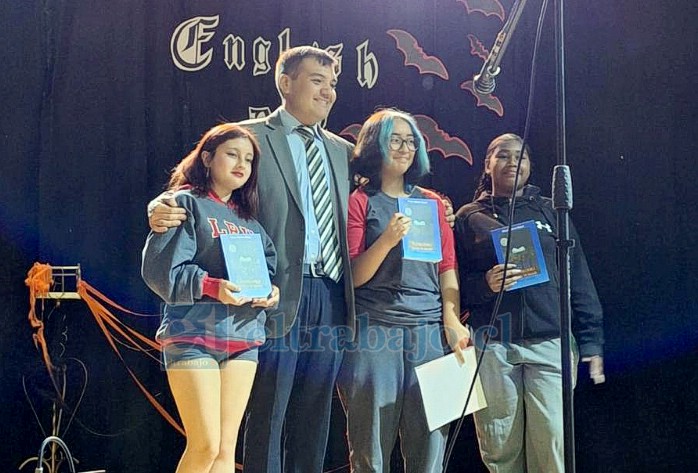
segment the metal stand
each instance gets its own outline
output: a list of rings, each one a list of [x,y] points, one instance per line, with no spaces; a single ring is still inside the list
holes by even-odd
[[[59,399],[54,399],[52,409],[55,415],[52,424],[52,434],[45,438],[40,447],[37,457],[25,460],[20,466],[20,470],[36,458],[35,473],[44,473],[45,468],[48,473],[55,473],[61,468],[62,462],[67,461],[70,473],[76,473],[75,466],[76,462],[66,444],[59,436],[61,428],[63,404]],[[35,294],[37,299],[56,300],[55,306],[59,306],[62,300],[78,300],[82,298],[76,291],[81,278],[81,269],[79,264],[74,266],[50,266],[50,291]],[[49,358],[47,367],[58,396],[64,396],[66,389],[65,365],[59,368],[52,365]],[[54,371],[63,373],[62,383],[58,384],[54,376]],[[101,469],[83,473],[106,473],[106,470]],[[63,457],[59,457],[58,446],[63,451]],[[49,455],[45,457],[46,448],[50,449]],[[32,401],[28,398],[30,405],[34,411]]]
[[[575,245],[569,234],[569,212],[573,206],[573,197],[570,171],[567,165],[566,148],[565,65],[564,30],[564,0],[555,0],[555,23],[557,82],[556,86],[557,100],[558,164],[554,170],[552,191],[553,205],[557,212],[558,240],[558,255],[560,290],[561,344],[563,420],[565,473],[575,473],[574,409],[573,404],[573,375],[571,353],[571,316],[570,265],[569,250]]]
[[[71,473],[76,473],[74,462],[73,458],[65,442],[57,436],[48,436],[41,444],[37,458],[37,465],[35,469],[35,473],[44,473],[44,451],[47,446],[52,443],[59,445],[64,452]],[[93,470],[80,473],[106,473],[106,470],[101,469],[99,470]]]
[[[37,298],[44,299],[64,300],[65,299],[71,300],[82,299],[77,292],[77,284],[81,278],[81,268],[79,264],[74,266],[51,266],[52,273],[52,286],[51,291],[41,294],[37,294]]]

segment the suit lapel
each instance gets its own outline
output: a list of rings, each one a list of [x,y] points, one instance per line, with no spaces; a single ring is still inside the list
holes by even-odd
[[[271,131],[266,135],[266,139],[271,151],[271,155],[279,168],[282,176],[291,195],[300,212],[303,213],[296,171],[292,160],[291,153],[281,120],[277,110],[269,116],[266,124]]]

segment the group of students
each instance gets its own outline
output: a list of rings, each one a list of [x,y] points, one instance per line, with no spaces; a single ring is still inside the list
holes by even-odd
[[[417,185],[430,170],[425,141],[412,115],[395,109],[378,110],[363,124],[355,146],[320,127],[336,100],[336,60],[324,50],[305,46],[286,50],[277,61],[275,79],[283,104],[266,118],[213,127],[174,170],[167,191],[148,205],[151,230],[143,250],[142,274],[147,284],[167,303],[158,335],[169,382],[188,440],[177,473],[234,472],[236,439],[246,411],[243,462],[245,473],[322,472],[329,431],[332,397],[336,385],[346,416],[351,472],[389,472],[391,452],[399,436],[406,473],[441,472],[448,427],[429,432],[414,367],[471,344],[471,332],[487,327],[495,295],[521,278],[519,270],[497,264],[489,230],[506,225],[513,194],[516,221],[536,220],[548,268],[555,273],[555,224],[549,200],[527,183],[530,172],[530,153],[516,134],[501,135],[490,144],[476,200],[456,212],[454,238],[452,211],[437,194]],[[480,372],[488,407],[474,415],[482,458],[490,472],[563,472],[559,314],[556,276],[550,282],[504,294],[500,319],[509,325],[487,345]],[[572,252],[572,303],[578,352],[597,376],[602,374],[603,335],[600,305],[579,243]],[[219,236],[226,233],[259,233],[273,287],[270,297],[250,300],[236,294],[240,289],[227,277]],[[443,259],[437,263],[403,260],[399,242],[411,228],[411,219],[397,210],[400,196],[437,201]],[[361,176],[361,186],[349,192],[355,175]],[[468,328],[461,320],[461,308],[469,311]]]

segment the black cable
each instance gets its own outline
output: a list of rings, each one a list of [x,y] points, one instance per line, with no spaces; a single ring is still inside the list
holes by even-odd
[[[532,57],[528,96],[521,150],[518,161],[512,193],[510,200],[510,204],[506,234],[511,236],[511,229],[513,224],[516,196],[521,166],[530,128],[531,115],[533,107],[534,89],[537,65],[538,51],[542,34],[543,24],[549,0],[543,0],[538,21]],[[473,377],[473,381],[470,385],[462,415],[452,432],[444,458],[442,471],[446,473],[455,444],[465,418],[465,413],[472,395],[483,357],[486,351],[489,338],[489,329],[493,327],[503,298],[507,267],[509,261],[511,245],[507,245],[504,262],[504,268],[501,285],[491,314],[488,331],[483,338],[483,345],[480,351]]]

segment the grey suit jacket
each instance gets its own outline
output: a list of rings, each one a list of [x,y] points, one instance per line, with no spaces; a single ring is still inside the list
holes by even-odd
[[[273,283],[280,288],[280,302],[277,310],[268,311],[267,329],[269,337],[281,337],[288,332],[297,315],[302,285],[305,243],[305,224],[296,172],[278,109],[267,117],[239,123],[255,133],[260,144],[261,154],[259,166],[258,187],[260,199],[260,208],[258,219],[275,244],[277,252],[277,268]],[[353,146],[345,140],[329,132],[321,130],[329,161],[331,194],[333,203],[336,228],[339,236],[343,262],[346,309],[346,324],[353,334],[355,322],[354,294],[347,240],[347,209],[350,183],[348,165]]]

